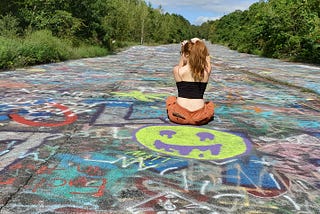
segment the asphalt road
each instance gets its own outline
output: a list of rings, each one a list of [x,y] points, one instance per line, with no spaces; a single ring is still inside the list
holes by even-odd
[[[0,73],[0,213],[89,213],[157,213],[161,214],[196,213],[218,214],[223,213],[320,213],[320,66],[285,62],[238,53],[219,46],[208,44],[212,58],[213,72],[204,98],[215,102],[215,120],[204,126],[198,127],[174,125],[166,117],[165,98],[177,94],[171,71],[179,57],[179,45],[169,45],[149,47],[141,46],[133,47],[114,55],[100,58],[85,59],[42,65]]]

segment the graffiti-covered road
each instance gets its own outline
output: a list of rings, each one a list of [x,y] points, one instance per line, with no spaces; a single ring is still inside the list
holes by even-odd
[[[84,213],[88,214],[103,213],[171,214],[186,213],[218,214],[241,213],[320,213],[320,67],[257,57],[232,51],[220,46],[208,44],[212,56],[213,72],[204,98],[215,102],[215,120],[204,126],[199,127],[175,125],[166,120],[165,101],[167,96],[177,94],[171,71],[179,57],[179,45],[169,45],[149,47],[137,46],[107,57],[70,61],[0,72],[0,213],[28,213],[32,214],[65,213]]]

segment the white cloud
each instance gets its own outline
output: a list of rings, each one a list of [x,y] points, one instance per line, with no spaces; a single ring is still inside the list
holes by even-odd
[[[161,5],[165,12],[173,13],[181,15],[187,19],[193,24],[198,25],[209,20],[213,20],[219,18],[232,12],[236,10],[245,10],[249,8],[254,2],[258,2],[260,0],[146,0],[147,3],[150,2],[152,6],[156,8]]]
[[[178,10],[185,7],[193,8],[198,11],[204,10],[205,11],[211,11],[214,13],[227,13],[232,12],[236,10],[244,10],[248,8],[253,2],[257,2],[259,0],[204,0],[183,0],[179,1],[169,0],[150,0],[146,2],[149,2],[155,7],[162,5],[164,8],[169,7],[173,9],[177,9]]]
[[[197,25],[201,25],[201,24],[210,20],[216,20],[220,18],[221,17],[207,17],[201,16],[196,19],[194,24]]]

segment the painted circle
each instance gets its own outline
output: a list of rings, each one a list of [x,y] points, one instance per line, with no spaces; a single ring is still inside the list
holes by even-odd
[[[11,114],[9,115],[11,119],[19,123],[31,126],[42,127],[57,127],[67,125],[72,123],[76,121],[77,119],[77,115],[76,115],[69,109],[65,106],[61,104],[57,103],[50,103],[48,104],[59,109],[63,112],[65,119],[65,120],[60,122],[54,123],[39,122],[35,121],[29,120],[18,114]]]
[[[154,151],[168,155],[173,156],[196,159],[203,160],[222,160],[229,159],[247,154],[251,151],[251,142],[247,139],[231,133],[204,128],[189,126],[147,126],[137,130],[134,134],[134,140],[135,140],[146,147]]]

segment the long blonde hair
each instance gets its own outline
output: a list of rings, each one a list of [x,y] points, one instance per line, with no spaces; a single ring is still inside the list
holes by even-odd
[[[209,53],[207,48],[204,42],[200,40],[198,40],[194,42],[189,41],[184,45],[181,48],[181,52],[187,57],[190,67],[192,74],[193,80],[201,82],[204,78],[204,73],[208,66],[207,61],[207,56],[209,56]]]

